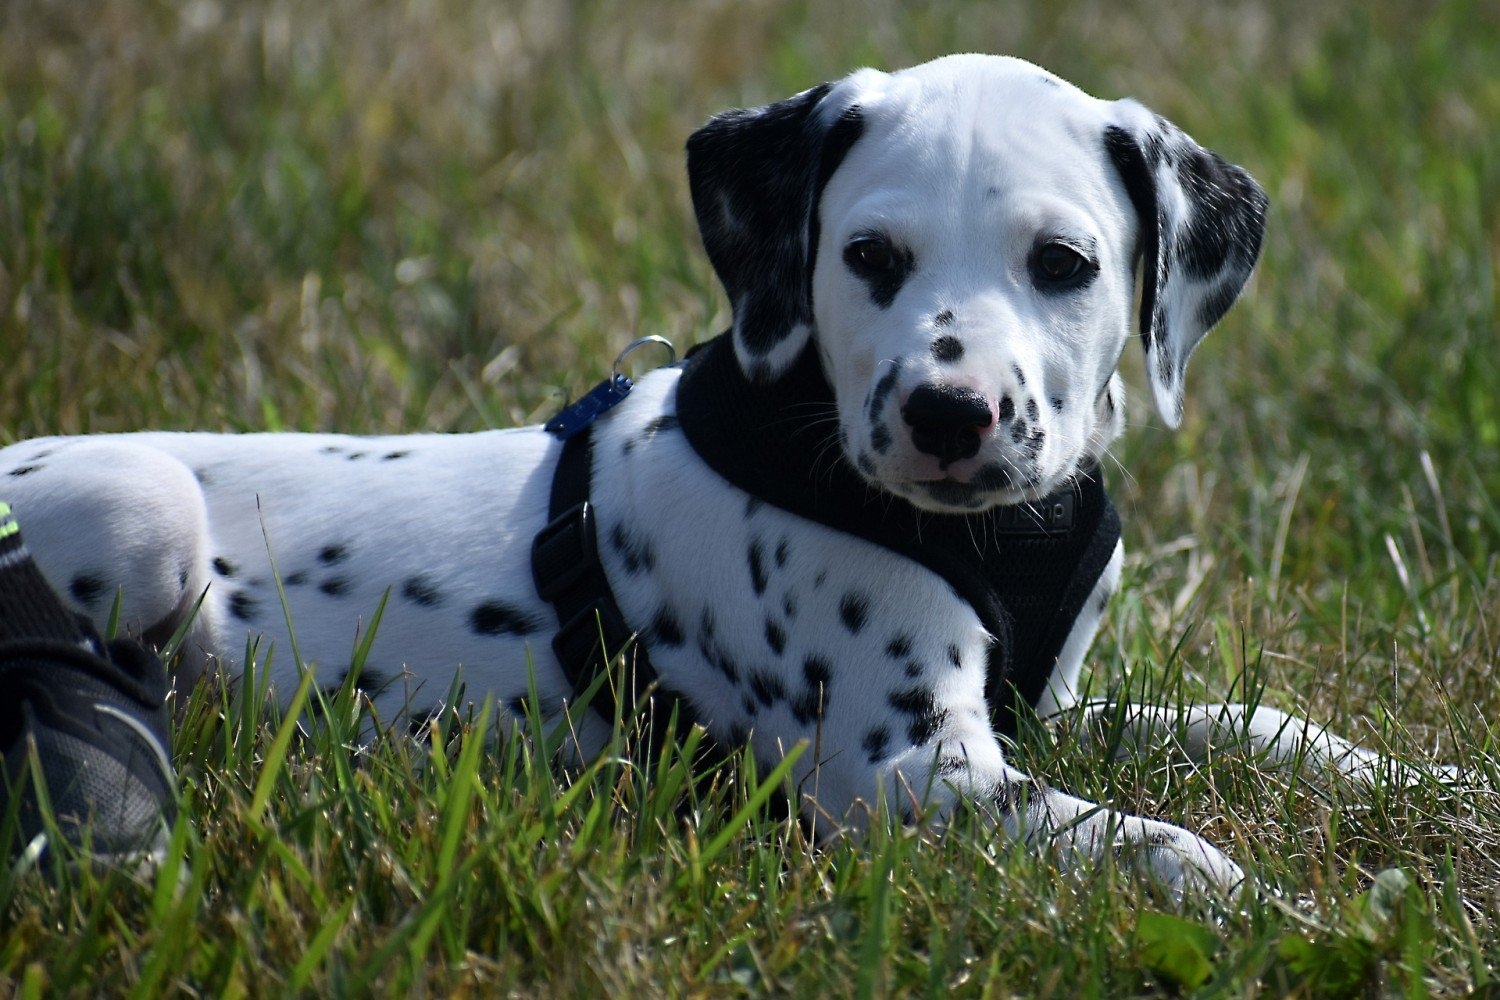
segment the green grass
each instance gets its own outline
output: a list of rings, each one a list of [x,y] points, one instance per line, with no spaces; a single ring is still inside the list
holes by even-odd
[[[711,4],[314,0],[13,0],[0,7],[0,438],[133,428],[463,430],[532,421],[595,380],[629,338],[661,332],[682,346],[724,327],[728,312],[693,231],[681,163],[684,137],[714,110],[781,97],[866,62],[889,68],[972,47],[1028,56],[1098,94],[1135,95],[1259,177],[1274,200],[1263,263],[1245,298],[1193,359],[1185,427],[1167,434],[1138,390],[1111,484],[1126,520],[1127,584],[1094,651],[1094,683],[1154,701],[1257,697],[1414,760],[1456,759],[1478,779],[1465,791],[1323,788],[1234,759],[1207,773],[1172,767],[1159,753],[1123,762],[1065,732],[1034,735],[1015,751],[1023,765],[1067,788],[1202,830],[1278,891],[1241,907],[1176,906],[1117,871],[1060,877],[1046,860],[996,844],[981,821],[810,848],[800,830],[757,807],[755,769],[737,766],[692,782],[680,760],[556,765],[537,726],[531,740],[504,739],[484,706],[446,722],[431,756],[400,738],[359,745],[361,703],[349,692],[298,721],[258,698],[255,679],[197,688],[183,706],[175,745],[191,827],[180,828],[188,876],[139,884],[121,875],[0,881],[0,993],[243,994],[788,995],[1493,994],[1500,955],[1500,812],[1494,669],[1500,644],[1500,291],[1500,13],[1488,3],[1177,5],[1168,19],[1147,3],[795,3]]]

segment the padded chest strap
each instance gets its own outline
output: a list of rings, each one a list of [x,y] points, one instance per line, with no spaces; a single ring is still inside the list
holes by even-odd
[[[925,511],[867,484],[845,459],[833,438],[835,399],[812,344],[793,367],[775,382],[751,384],[742,373],[727,334],[693,349],[678,385],[676,412],[689,444],[716,474],[763,502],[877,545],[920,564],[943,578],[973,609],[991,636],[985,693],[997,731],[1013,734],[1018,704],[1036,705],[1073,628],[1120,538],[1120,522],[1096,468],[1085,469],[1058,492],[1031,504],[949,516]]]
[[[648,739],[653,757],[696,721],[685,698],[658,686],[658,676],[642,643],[631,641],[634,634],[625,621],[612,592],[599,555],[596,511],[589,498],[592,467],[592,436],[590,427],[567,439],[554,474],[549,502],[549,523],[534,538],[532,553],[533,578],[538,595],[554,607],[560,625],[551,645],[577,696],[582,695],[605,675],[613,658],[624,652],[625,676],[605,679],[590,704],[610,725],[620,716],[627,720],[648,707],[654,712],[647,720]],[[676,725],[668,725],[675,709]]]

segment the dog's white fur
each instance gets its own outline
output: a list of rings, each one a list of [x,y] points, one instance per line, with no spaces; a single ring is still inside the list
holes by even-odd
[[[1216,316],[1206,297],[1232,298],[1256,256],[1252,246],[1233,274],[1155,270],[1136,204],[1101,138],[1109,128],[1149,152],[1165,242],[1205,220],[1181,185],[1175,163],[1204,151],[1136,103],[1099,101],[1021,60],[962,55],[891,75],[868,70],[775,107],[720,117],[703,130],[694,188],[706,241],[735,303],[737,354],[748,373],[774,379],[812,339],[837,395],[840,445],[873,484],[931,510],[949,510],[955,489],[968,509],[1040,498],[1101,457],[1122,426],[1118,361],[1132,336],[1136,264],[1144,248],[1156,298],[1146,366],[1163,419],[1178,423],[1185,359]],[[470,697],[490,693],[514,711],[533,682],[545,713],[558,716],[573,693],[548,644],[556,621],[534,591],[528,562],[532,537],[544,524],[558,441],[535,427],[462,435],[137,434],[32,440],[0,451],[0,495],[12,505],[42,569],[79,607],[102,622],[118,595],[125,628],[160,639],[194,612],[185,648],[234,666],[252,636],[276,647],[274,682],[283,693],[295,685],[292,645],[274,585],[279,575],[290,603],[297,651],[332,684],[383,594],[390,593],[364,680],[383,718],[433,709],[460,668]],[[1059,845],[1063,857],[1090,860],[1126,844],[1166,883],[1236,886],[1242,871],[1213,845],[1174,825],[1116,814],[1037,783],[1008,765],[984,700],[987,635],[974,611],[938,576],[884,549],[748,499],[708,470],[682,436],[658,419],[673,412],[676,369],[655,371],[597,424],[593,494],[601,517],[601,554],[627,620],[642,631],[664,682],[687,697],[718,741],[746,740],[769,762],[798,740],[817,740],[800,764],[797,782],[818,814],[851,818],[858,803],[942,809],[960,795],[988,803],[1011,835]],[[855,114],[861,130],[819,192],[778,177],[818,221],[816,244],[796,217],[783,254],[814,253],[809,314],[794,302],[784,329],[748,330],[756,295],[795,294],[736,274],[725,254],[759,239],[757,218],[712,157],[720,135],[758,126],[776,109],[805,109],[807,133],[820,136]],[[924,383],[970,390],[991,412],[973,455],[943,460],[915,445],[902,405]],[[1073,704],[1080,668],[1123,560],[1118,548],[1072,631],[1038,711],[1047,715]],[[883,306],[845,258],[851,243],[873,232],[911,257],[897,294]],[[910,684],[909,663],[924,663],[937,732],[930,742],[908,741],[888,695]],[[1033,257],[1048,240],[1079,249],[1096,272],[1082,287],[1039,291]],[[1206,737],[1257,733],[1271,747],[1289,731],[1269,714],[1247,721],[1231,708],[1194,717]],[[865,601],[869,626],[854,634],[840,620],[840,601],[852,593]],[[603,725],[588,711],[573,718],[586,753],[602,745]],[[961,339],[962,358],[939,361],[930,347],[939,334]],[[1330,763],[1354,758],[1348,744],[1323,742]],[[1032,450],[1000,427],[1024,418]],[[888,653],[892,635],[909,641],[905,664]],[[749,549],[761,552],[763,580],[745,569]],[[782,631],[782,651],[766,653],[770,622]],[[999,483],[974,480],[985,467],[1005,469]]]

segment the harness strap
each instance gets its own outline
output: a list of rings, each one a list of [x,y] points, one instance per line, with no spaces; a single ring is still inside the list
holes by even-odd
[[[601,689],[614,697],[594,697],[590,704],[610,724],[649,708],[646,732],[652,755],[657,756],[668,742],[685,735],[695,720],[685,698],[659,686],[657,672],[621,613],[599,558],[596,511],[589,499],[592,468],[592,428],[587,428],[566,439],[554,474],[549,501],[549,523],[535,537],[532,550],[532,572],[537,594],[554,607],[560,625],[551,645],[577,696],[589,690],[607,671],[612,659],[624,653],[626,668],[620,685],[606,680]]]

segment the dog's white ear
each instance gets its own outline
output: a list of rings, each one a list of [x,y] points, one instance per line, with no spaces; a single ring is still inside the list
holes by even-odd
[[[799,357],[812,330],[811,273],[818,240],[816,206],[827,180],[862,131],[864,122],[857,107],[833,106],[828,83],[762,108],[733,110],[717,115],[690,137],[687,144],[689,183],[697,220],[707,254],[729,297],[733,311],[733,336],[738,362],[752,380],[773,380]]]
[[[1139,217],[1142,264],[1140,328],[1154,400],[1161,417],[1172,429],[1180,425],[1183,405],[1183,378],[1188,358],[1201,339],[1235,301],[1256,263],[1264,233],[1267,196],[1247,172],[1203,148],[1174,125],[1132,100],[1114,103],[1115,120],[1105,131],[1105,145]]]

